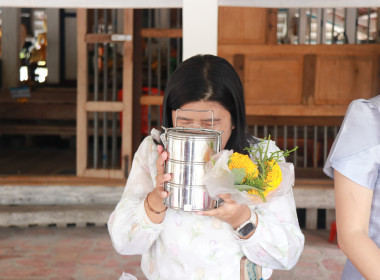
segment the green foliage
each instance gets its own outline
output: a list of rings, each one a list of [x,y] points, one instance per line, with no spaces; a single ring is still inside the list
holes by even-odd
[[[233,173],[234,177],[234,184],[237,185],[241,184],[243,180],[246,175],[245,169],[243,168],[235,168],[230,171]]]

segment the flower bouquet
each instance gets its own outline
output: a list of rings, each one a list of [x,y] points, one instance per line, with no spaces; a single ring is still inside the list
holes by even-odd
[[[283,151],[280,150],[270,151],[270,146],[274,147],[269,135],[268,139],[263,139],[259,143],[246,148],[250,156],[241,154],[230,150],[224,150],[213,156],[210,161],[206,164],[206,174],[204,178],[204,182],[208,191],[210,196],[216,199],[217,195],[227,193],[231,194],[231,198],[239,203],[249,204],[265,202],[272,198],[281,196],[287,193],[294,183],[294,168],[292,163],[286,163],[283,159],[299,147],[289,150]]]

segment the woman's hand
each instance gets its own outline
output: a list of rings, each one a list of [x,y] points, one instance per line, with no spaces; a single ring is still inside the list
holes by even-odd
[[[218,196],[224,200],[223,205],[215,209],[209,210],[207,211],[197,212],[198,215],[209,216],[213,216],[231,225],[232,228],[236,229],[240,225],[249,220],[251,216],[251,211],[248,206],[243,204],[239,204],[233,200],[231,198],[230,194],[222,194]]]
[[[161,145],[157,145],[158,158],[156,164],[157,170],[156,181],[156,185],[153,191],[149,193],[146,199],[150,199],[146,203],[146,212],[152,222],[157,223],[161,223],[165,217],[165,213],[166,207],[163,203],[163,199],[167,197],[168,193],[163,189],[164,182],[171,180],[171,174],[165,173],[164,168],[164,164],[168,157],[167,153]],[[151,210],[153,209],[157,212],[161,212],[159,215]]]

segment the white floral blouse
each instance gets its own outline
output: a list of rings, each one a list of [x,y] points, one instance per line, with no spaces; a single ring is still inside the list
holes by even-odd
[[[146,196],[155,186],[157,152],[153,139],[149,136],[144,139],[135,155],[131,171],[122,197],[108,221],[108,228],[114,247],[118,253],[126,255],[142,254],[141,268],[145,275],[149,279],[173,280],[178,279],[210,280],[215,279],[240,279],[240,259],[244,255],[253,262],[263,267],[263,278],[268,279],[271,275],[273,269],[291,269],[297,262],[304,246],[304,236],[299,227],[292,190],[285,196],[264,204],[250,207],[252,211],[256,211],[259,222],[255,233],[248,240],[241,240],[233,234],[230,225],[214,217],[200,216],[194,213],[168,209],[164,221],[160,224],[152,223],[146,214],[144,207],[144,200]],[[279,149],[271,142],[270,148],[272,152]]]

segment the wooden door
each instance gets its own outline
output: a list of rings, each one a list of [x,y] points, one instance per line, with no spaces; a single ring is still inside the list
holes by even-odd
[[[132,153],[132,110],[133,68],[133,9],[127,9],[123,10],[123,34],[115,34],[116,30],[112,30],[112,34],[106,32],[101,34],[89,32],[88,24],[89,20],[89,10],[85,9],[77,9],[77,46],[78,52],[77,119],[77,155],[76,164],[77,176],[88,177],[117,178],[125,178],[131,165]],[[105,44],[103,43],[122,44],[122,95],[116,100],[93,100],[89,99],[91,87],[89,83],[89,46],[95,44]],[[106,121],[109,115],[118,117],[118,135],[121,147],[118,152],[118,166],[114,167],[107,165],[100,167],[95,164],[89,164],[91,156],[89,148],[97,137],[95,130],[91,127],[90,122],[98,122],[98,116],[102,116]],[[93,115],[96,115],[96,121],[93,120]],[[106,67],[108,67],[108,61],[106,61]],[[97,47],[94,52],[98,52]],[[106,140],[108,136],[106,133]]]

